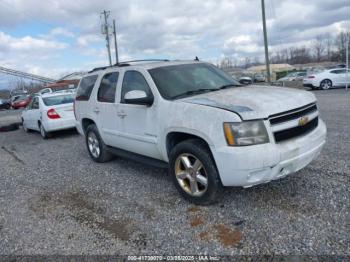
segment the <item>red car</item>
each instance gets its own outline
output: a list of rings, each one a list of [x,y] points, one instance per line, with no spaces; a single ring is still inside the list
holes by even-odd
[[[27,106],[31,101],[31,96],[28,96],[24,95],[26,96],[21,96],[17,98],[12,102],[11,107],[14,109],[18,109],[27,107]]]

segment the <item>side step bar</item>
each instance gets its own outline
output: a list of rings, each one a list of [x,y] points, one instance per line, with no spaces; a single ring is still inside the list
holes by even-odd
[[[164,169],[168,169],[169,166],[168,163],[161,160],[154,159],[149,157],[138,154],[124,150],[121,149],[108,146],[108,151],[114,155],[124,158],[130,159],[146,165],[154,166],[155,167]]]

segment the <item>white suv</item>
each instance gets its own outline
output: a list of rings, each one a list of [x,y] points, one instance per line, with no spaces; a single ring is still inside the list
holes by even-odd
[[[104,162],[111,159],[112,155],[130,157],[150,164],[168,167],[176,187],[185,198],[197,204],[207,204],[213,202],[225,186],[239,186],[248,187],[280,178],[297,171],[309,164],[320,152],[326,140],[326,126],[319,116],[315,97],[312,93],[293,89],[262,86],[242,87],[238,82],[211,64],[197,61],[161,61],[163,62],[123,63],[116,66],[94,69],[80,81],[75,102],[75,110],[78,131],[86,137],[86,145],[92,159],[97,162]]]

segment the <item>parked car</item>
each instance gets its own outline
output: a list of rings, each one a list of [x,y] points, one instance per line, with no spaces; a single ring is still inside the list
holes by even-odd
[[[53,93],[53,90],[50,88],[45,88],[41,90],[37,93],[40,94],[42,94],[40,95],[47,93]]]
[[[222,191],[223,186],[236,186],[249,187],[287,176],[305,167],[320,153],[326,138],[326,126],[319,116],[314,93],[295,89],[261,86],[245,87],[212,64],[193,61],[167,61],[169,62],[125,63],[116,66],[93,70],[80,81],[76,97],[75,106],[76,122],[79,133],[84,135],[87,150],[94,162],[106,162],[116,155],[128,157],[154,165],[169,168],[172,179],[178,191],[187,199],[197,204],[207,204],[215,201]]]
[[[321,89],[326,90],[335,87],[345,87],[347,82],[350,87],[350,72],[347,73],[346,69],[341,68],[337,68],[337,69],[326,70],[319,73],[309,75],[308,77],[303,80],[303,85],[306,87],[310,87],[313,89]]]
[[[14,98],[11,104],[11,107],[14,109],[18,109],[27,107],[30,102],[32,97],[29,95],[21,95]]]
[[[253,83],[253,82],[252,78],[247,76],[244,76],[239,78],[239,83],[244,85],[248,85]]]
[[[254,82],[265,82],[266,80],[266,79],[265,75],[261,74],[255,74],[254,77]]]
[[[303,78],[307,76],[307,73],[305,72],[293,72],[286,75],[286,76],[279,79],[276,81],[279,82],[292,81],[303,80]]]
[[[7,99],[0,99],[0,109],[4,110],[5,108],[6,110],[11,108],[11,104],[9,100]]]
[[[45,139],[49,137],[51,132],[55,131],[75,128],[75,120],[73,107],[74,97],[74,93],[70,92],[55,92],[51,93],[46,93],[42,95],[37,95],[33,97],[32,102],[28,106],[22,113],[22,122],[24,131],[27,132],[30,130],[40,131],[41,136]]]

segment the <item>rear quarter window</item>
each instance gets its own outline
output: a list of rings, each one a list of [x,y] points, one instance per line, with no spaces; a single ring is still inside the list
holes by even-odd
[[[97,75],[93,75],[82,78],[79,87],[77,91],[76,100],[79,101],[87,101],[89,100],[94,86],[98,76]]]

